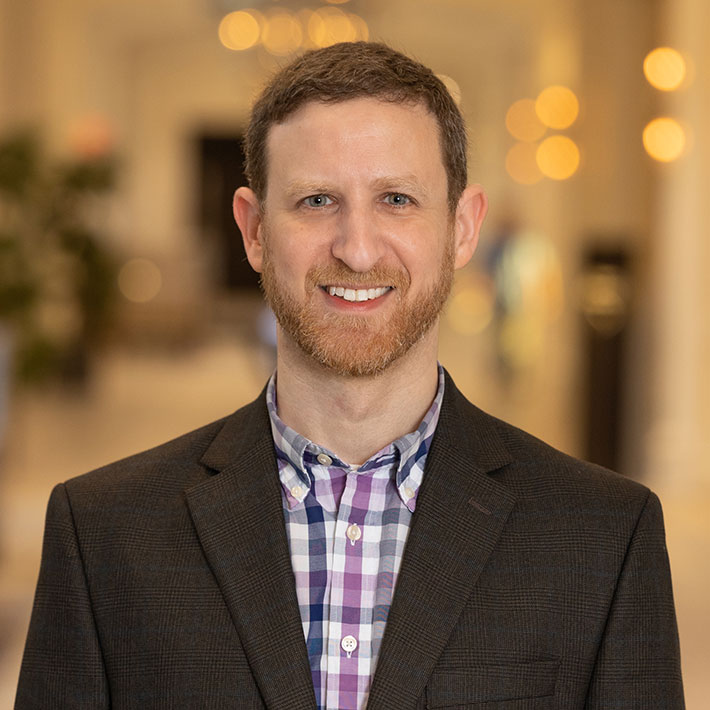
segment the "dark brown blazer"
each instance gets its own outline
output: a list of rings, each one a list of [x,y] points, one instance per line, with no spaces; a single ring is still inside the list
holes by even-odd
[[[368,710],[411,710],[429,708],[492,710],[678,710],[684,707],[679,664],[679,648],[661,510],[657,497],[637,483],[567,456],[470,405],[447,376],[445,398],[412,525],[370,695]],[[17,710],[233,709],[314,710],[315,702],[287,543],[273,443],[263,393],[259,399],[230,416],[166,444],[57,486],[49,502],[42,563],[16,702]]]

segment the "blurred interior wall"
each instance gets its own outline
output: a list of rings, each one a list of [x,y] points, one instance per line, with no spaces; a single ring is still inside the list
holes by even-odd
[[[463,389],[481,405],[574,453],[579,453],[579,317],[575,293],[582,255],[590,239],[620,239],[634,256],[637,282],[636,317],[627,358],[627,419],[625,429],[627,471],[640,477],[700,481],[706,473],[710,424],[710,326],[707,313],[710,218],[706,196],[710,166],[707,126],[710,113],[709,49],[705,37],[710,10],[707,0],[551,0],[538,4],[488,0],[448,2],[421,3],[416,13],[403,12],[400,3],[364,3],[373,38],[386,40],[458,80],[472,137],[472,179],[484,181],[493,199],[487,231],[513,204],[521,221],[543,232],[558,250],[568,291],[565,312],[550,329],[541,366],[532,375],[534,397],[506,398],[481,368],[481,345],[471,341],[468,369],[454,372]],[[0,0],[0,124],[4,128],[30,121],[38,123],[49,148],[57,154],[75,149],[81,123],[100,116],[121,160],[121,181],[107,227],[121,255],[153,258],[163,273],[163,287],[152,308],[154,328],[163,328],[181,318],[196,321],[213,288],[213,255],[196,230],[193,137],[207,130],[231,132],[245,121],[251,97],[274,64],[257,51],[230,55],[215,39],[215,8],[201,0],[22,0]],[[553,83],[571,85],[581,98],[582,112],[569,133],[583,148],[580,174],[565,183],[546,181],[532,188],[512,184],[504,170],[504,155],[511,142],[503,123],[508,105]],[[695,81],[686,89],[664,97],[645,83],[640,68],[645,53],[658,44],[669,44],[688,54],[695,64]],[[687,123],[691,143],[685,156],[670,165],[655,164],[641,149],[640,134],[647,120],[662,114],[675,114]],[[422,30],[446,25],[446,33]]]

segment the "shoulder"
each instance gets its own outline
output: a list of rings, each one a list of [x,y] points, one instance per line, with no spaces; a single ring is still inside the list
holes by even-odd
[[[206,478],[213,473],[212,460],[215,454],[224,453],[227,459],[231,453],[227,449],[238,447],[242,439],[262,435],[264,427],[263,396],[233,413],[152,448],[129,456],[68,480],[64,485],[70,498],[85,497],[109,497],[113,498],[146,496],[155,499],[171,497],[181,493],[185,488]]]
[[[476,441],[466,446],[471,455],[489,463],[486,467],[489,476],[512,492],[522,506],[546,507],[550,510],[569,511],[597,508],[631,515],[640,514],[650,496],[654,497],[646,486],[628,477],[564,453],[517,427],[482,411],[465,398],[449,379],[440,423],[447,431],[446,438],[450,441]]]
[[[147,450],[134,454],[68,480],[65,484],[68,490],[77,493],[92,493],[109,490],[119,490],[123,487],[133,489],[148,488],[153,481],[162,487],[183,484],[196,475],[203,468],[199,463],[202,456],[226,422],[226,417]]]
[[[575,457],[561,451],[530,434],[510,424],[491,417],[494,425],[512,460],[510,465],[501,475],[500,480],[504,480],[523,494],[530,495],[548,490],[553,491],[556,497],[597,498],[616,501],[627,500],[643,504],[650,492],[646,486],[626,476],[596,464]]]

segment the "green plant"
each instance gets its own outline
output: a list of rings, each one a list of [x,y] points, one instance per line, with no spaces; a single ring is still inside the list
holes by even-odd
[[[21,381],[38,381],[57,374],[82,374],[86,353],[104,329],[114,293],[115,265],[95,225],[97,210],[114,185],[115,165],[110,155],[53,163],[44,157],[37,136],[25,131],[0,140],[0,323],[6,323],[14,335],[15,373]]]

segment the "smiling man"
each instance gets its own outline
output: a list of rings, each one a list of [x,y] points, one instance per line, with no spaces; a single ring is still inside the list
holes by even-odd
[[[172,442],[57,486],[50,499],[41,572],[18,692],[17,708],[225,708],[410,710],[432,708],[607,710],[683,707],[677,634],[660,503],[646,487],[567,456],[470,405],[437,361],[438,321],[454,275],[473,255],[488,204],[481,186],[467,185],[466,136],[461,113],[432,71],[383,45],[356,42],[308,52],[274,77],[255,104],[246,140],[248,182],[235,193],[234,210],[248,256],[278,321],[278,367],[259,399],[232,415]]]

